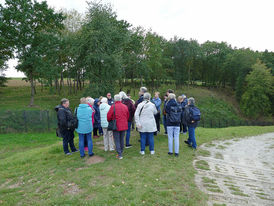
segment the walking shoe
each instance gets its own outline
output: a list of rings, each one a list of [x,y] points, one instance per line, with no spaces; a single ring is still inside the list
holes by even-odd
[[[141,156],[142,155],[145,155],[145,151],[140,151]]]
[[[173,155],[173,153],[168,152],[168,155]]]
[[[80,151],[76,149],[75,151],[72,151],[72,153],[75,153]]]
[[[82,158],[86,157],[84,156],[86,155],[82,156],[79,156]]]
[[[151,151],[151,155],[154,155],[155,153],[155,151]]]
[[[188,145],[189,145],[191,144],[187,141],[183,141]]]
[[[121,156],[119,156],[118,159],[121,160],[124,158]]]
[[[94,153],[90,154],[89,153],[89,157],[95,156],[94,155]]]
[[[88,147],[84,147],[84,151],[88,151]]]
[[[110,149],[110,152],[114,151],[114,149]]]
[[[73,154],[69,152],[64,155],[71,155]]]
[[[100,137],[98,135],[94,135],[93,138],[96,139]]]
[[[179,157],[179,154],[177,153],[175,153],[175,157]]]
[[[126,148],[131,148],[132,146],[133,145],[129,144],[124,147]]]

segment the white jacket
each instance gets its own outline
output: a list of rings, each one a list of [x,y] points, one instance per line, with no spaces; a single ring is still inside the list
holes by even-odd
[[[138,127],[138,131],[141,132],[155,132],[157,131],[156,122],[154,116],[156,113],[157,115],[157,110],[154,104],[149,101],[146,101],[146,100],[138,104],[137,108],[135,112],[135,118],[136,126]],[[141,115],[140,113],[141,111]]]

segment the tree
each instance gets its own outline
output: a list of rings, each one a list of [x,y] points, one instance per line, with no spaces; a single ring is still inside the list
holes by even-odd
[[[81,30],[78,51],[79,55],[77,61],[77,67],[81,69],[81,74],[85,74],[87,79],[90,81],[90,86],[87,90],[87,94],[94,96],[98,96],[98,94],[103,94],[109,92],[107,91],[113,92],[117,80],[121,79],[124,73],[122,66],[123,66],[123,57],[122,55],[124,47],[130,39],[130,35],[128,29],[130,25],[125,21],[117,19],[117,15],[113,12],[111,7],[106,5],[90,2],[87,18]]]
[[[273,95],[273,78],[269,69],[260,60],[256,60],[258,61],[252,66],[252,71],[246,76],[246,80],[247,84],[246,89],[242,97],[240,106],[242,110],[247,116],[257,118],[264,115],[269,116],[269,111],[270,113],[271,107],[270,96]]]
[[[16,69],[23,72],[27,77],[31,84],[31,97],[30,106],[34,105],[35,84],[35,80],[41,76],[40,68],[42,68],[44,63],[45,53],[52,45],[56,39],[58,33],[63,27],[62,20],[63,22],[64,17],[61,13],[57,13],[47,5],[46,1],[39,2],[30,0],[6,0],[5,7],[1,6],[0,11],[2,15],[2,19],[6,29],[5,32],[1,31],[1,35],[9,42],[14,50],[19,63]]]

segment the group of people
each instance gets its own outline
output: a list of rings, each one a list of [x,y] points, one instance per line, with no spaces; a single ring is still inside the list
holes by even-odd
[[[123,90],[112,99],[110,92],[106,96],[95,99],[88,97],[84,97],[80,99],[80,103],[73,113],[69,108],[69,99],[62,99],[61,104],[55,107],[57,114],[58,124],[57,135],[63,138],[63,148],[66,156],[78,151],[74,144],[74,129],[79,134],[79,148],[81,158],[85,157],[85,151],[88,151],[88,156],[94,156],[93,150],[92,131],[93,133],[93,138],[99,138],[98,134],[103,135],[105,151],[113,151],[116,149],[117,153],[116,157],[123,160],[123,154],[124,148],[129,148],[133,146],[130,143],[131,129],[134,121],[137,130],[140,134],[140,154],[144,156],[146,146],[149,146],[150,154],[155,154],[154,145],[154,138],[160,131],[161,113],[163,113],[163,122],[166,136],[168,134],[168,154],[171,155],[179,156],[179,138],[180,132],[184,134],[189,133],[188,139],[184,141],[189,147],[196,149],[195,129],[200,119],[201,114],[199,109],[195,105],[195,101],[192,97],[187,99],[185,95],[179,96],[177,100],[173,90],[168,90],[165,96],[163,110],[161,111],[162,102],[159,96],[160,92],[155,92],[154,98],[152,98],[146,87],[141,87],[139,93],[139,99],[135,102]],[[70,146],[71,151],[70,153],[68,145]],[[174,146],[174,154],[173,151],[173,144]]]

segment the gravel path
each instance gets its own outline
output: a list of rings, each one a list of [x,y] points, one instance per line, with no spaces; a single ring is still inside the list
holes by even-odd
[[[198,157],[194,162],[194,166],[198,172],[194,179],[201,190],[209,194],[209,198],[208,205],[214,205],[223,204],[227,206],[250,205],[268,205],[274,206],[274,133],[269,133],[263,135],[245,138],[228,140],[226,141],[217,141],[205,144],[200,147],[198,151]]]

